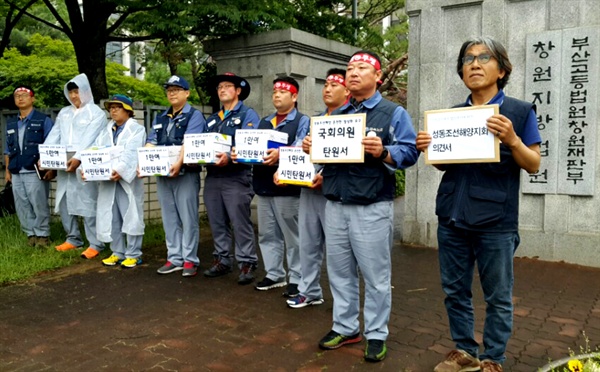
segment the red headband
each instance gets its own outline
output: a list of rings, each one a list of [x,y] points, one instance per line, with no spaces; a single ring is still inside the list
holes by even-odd
[[[343,76],[336,74],[331,74],[333,75],[329,75],[326,79],[328,81],[330,81],[338,83],[344,86],[346,86],[345,81]]]
[[[284,90],[288,91],[293,94],[295,94],[298,92],[297,88],[293,85],[289,83],[281,81],[277,81],[274,85],[273,89],[276,90]]]
[[[16,89],[15,90],[13,94],[20,92],[25,92],[29,94],[32,98],[34,96],[33,91],[32,91],[29,89],[24,87],[20,87]]]
[[[353,63],[354,62],[365,62],[373,66],[376,70],[380,70],[381,69],[380,62],[374,57],[366,53],[360,53],[354,55],[349,62],[349,64]]]

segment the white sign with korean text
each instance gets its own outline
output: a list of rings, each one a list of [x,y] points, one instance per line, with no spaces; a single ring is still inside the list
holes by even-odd
[[[225,152],[229,152],[231,148],[231,136],[218,133],[204,133],[200,134],[184,134],[184,164],[194,164],[215,163],[217,159],[215,155]]]
[[[277,171],[280,183],[307,186],[311,186],[315,173],[314,164],[310,161],[310,157],[308,154],[304,153],[301,147],[286,147],[279,147],[279,166]]]
[[[270,130],[236,130],[236,147],[237,161],[247,163],[262,163],[264,158],[267,154],[267,150],[273,148],[278,148],[288,143],[288,137],[287,133],[279,132],[275,130]]]
[[[83,178],[87,181],[105,181],[110,180],[113,168],[113,162],[116,162],[121,155],[124,149],[123,146],[113,146],[101,148],[84,150],[80,152],[81,156],[81,168],[83,172]]]
[[[310,158],[313,163],[364,163],[364,147],[362,144],[363,137],[365,136],[366,114],[361,114],[323,116],[311,117],[311,126],[310,130],[312,143]]]
[[[499,112],[499,105],[485,105],[481,106],[441,110],[425,111],[425,131],[432,135],[432,140],[425,153],[425,164],[466,163],[500,162],[499,139],[494,134],[488,131],[486,123],[488,118]]]
[[[169,157],[169,148],[165,146],[158,146],[156,147],[142,147],[137,149],[138,155],[138,164],[140,176],[168,176],[171,165]]]
[[[40,165],[41,169],[56,169],[63,170],[67,169],[67,151],[66,146],[62,145],[44,145],[40,144],[38,148],[40,156]]]

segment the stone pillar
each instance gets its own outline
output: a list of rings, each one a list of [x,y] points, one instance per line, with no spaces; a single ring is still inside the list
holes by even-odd
[[[536,104],[538,108],[538,125],[542,138],[542,165],[540,174],[531,177],[523,171],[519,213],[521,242],[517,255],[600,267],[600,200],[597,141],[600,109],[598,89],[600,70],[600,2],[593,0],[549,1],[535,0],[406,0],[406,11],[410,18],[409,46],[409,76],[408,109],[418,130],[423,128],[423,111],[448,108],[465,100],[469,93],[456,72],[456,60],[460,46],[466,39],[476,36],[490,36],[502,42],[507,50],[514,69],[505,90],[506,94]],[[425,164],[422,157],[417,166],[410,168],[407,173],[404,237],[406,242],[437,247],[435,205],[436,190],[442,173]]]
[[[357,49],[349,45],[327,39],[296,29],[291,28],[253,35],[248,35],[226,40],[209,41],[204,44],[204,50],[216,61],[218,73],[232,72],[247,79],[251,86],[251,93],[245,103],[256,110],[261,116],[265,116],[275,111],[271,101],[272,81],[277,77],[286,75],[294,77],[299,83],[300,87],[298,102],[298,109],[308,115],[313,115],[323,111],[325,107],[322,102],[321,91],[327,70],[334,67],[345,68],[350,57]]]

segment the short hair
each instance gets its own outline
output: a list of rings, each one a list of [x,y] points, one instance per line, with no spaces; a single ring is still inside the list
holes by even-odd
[[[509,59],[508,54],[504,46],[499,42],[489,37],[476,37],[468,40],[464,42],[460,50],[457,61],[457,72],[461,79],[463,79],[463,59],[467,50],[473,46],[478,45],[483,45],[489,50],[491,55],[497,60],[499,69],[504,71],[505,73],[504,77],[497,80],[497,87],[502,90],[508,82],[512,69],[512,65]]]
[[[332,68],[328,70],[326,75],[327,77],[331,75],[340,75],[345,77],[346,73],[346,70],[339,68]]]
[[[74,89],[79,89],[78,85],[75,82],[71,81],[69,83],[68,81],[66,88],[67,86],[67,91],[76,90]]]
[[[21,88],[24,88],[30,91],[31,93],[31,97],[33,97],[35,96],[35,92],[33,88],[29,85],[23,84],[17,86],[14,91],[13,94],[16,93],[17,90]]]
[[[274,86],[277,82],[284,82],[293,85],[296,89],[299,94],[299,85],[297,81],[293,78],[288,76],[282,76],[284,77],[280,77],[273,80],[273,82]],[[297,100],[294,104],[294,107],[296,108],[298,107],[298,103]]]
[[[358,54],[365,54],[370,55],[370,56],[375,58],[376,59],[380,66],[380,71],[383,67],[383,65],[379,56],[379,55],[374,52],[367,50],[359,50],[352,54],[351,58]]]
[[[288,83],[294,86],[299,93],[299,84],[294,78],[287,76],[282,76],[284,77],[279,77],[274,80],[273,79],[273,84],[275,84],[278,82],[283,82]]]

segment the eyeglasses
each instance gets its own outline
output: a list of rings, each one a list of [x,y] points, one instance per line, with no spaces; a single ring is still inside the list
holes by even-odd
[[[484,53],[477,56],[471,55],[467,55],[462,58],[463,65],[470,65],[476,60],[478,60],[479,64],[486,64],[489,62],[492,57],[490,54]]]
[[[218,91],[228,89],[236,86],[233,84],[223,84],[218,86],[217,86],[216,90]]]
[[[24,99],[30,97],[30,95],[28,94],[15,94],[14,97],[16,99]]]
[[[108,110],[111,111],[116,110],[114,111],[118,111],[124,108],[122,106],[118,106],[114,105],[116,106],[110,106]]]
[[[166,92],[168,94],[177,94],[183,91],[183,89],[179,88],[174,88],[170,89],[167,89]]]

